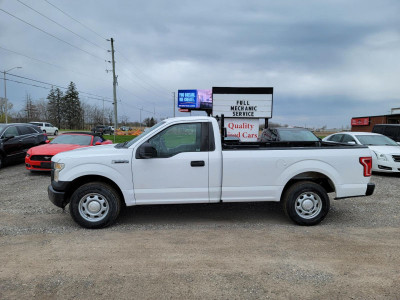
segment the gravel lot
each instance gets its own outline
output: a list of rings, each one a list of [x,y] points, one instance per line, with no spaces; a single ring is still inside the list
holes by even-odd
[[[71,220],[68,210],[64,212],[49,202],[47,195],[47,186],[50,182],[49,174],[27,172],[23,164],[0,168],[0,299],[107,299],[111,297],[121,299],[351,299],[400,299],[400,176],[373,175],[372,180],[377,185],[374,196],[332,201],[331,210],[324,222],[315,227],[302,227],[294,225],[287,219],[278,203],[203,205],[150,206],[125,209],[115,225],[101,230],[82,229]]]

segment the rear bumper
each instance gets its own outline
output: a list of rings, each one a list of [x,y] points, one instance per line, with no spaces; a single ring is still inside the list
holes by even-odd
[[[375,188],[375,184],[373,183],[368,183],[366,192],[366,196],[369,196],[373,194]]]

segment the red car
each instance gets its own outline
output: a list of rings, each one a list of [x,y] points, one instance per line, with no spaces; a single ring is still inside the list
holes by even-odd
[[[61,152],[67,151],[79,148],[92,146],[97,145],[112,144],[112,140],[105,140],[101,135],[88,133],[66,133],[54,138],[50,143],[47,139],[46,144],[30,148],[27,152],[25,159],[25,164],[27,169],[31,171],[51,171],[51,160],[53,156]]]

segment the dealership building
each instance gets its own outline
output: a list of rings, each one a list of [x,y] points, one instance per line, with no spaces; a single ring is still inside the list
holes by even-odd
[[[352,118],[351,123],[351,131],[370,132],[371,132],[375,124],[400,124],[400,114],[398,113],[392,113],[396,110],[400,110],[400,108],[394,108],[391,110],[392,114],[374,116],[354,117]]]

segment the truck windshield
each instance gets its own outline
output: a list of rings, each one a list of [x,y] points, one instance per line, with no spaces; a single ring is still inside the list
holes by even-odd
[[[359,140],[361,144],[366,145],[382,145],[395,146],[399,146],[396,142],[389,138],[385,136],[381,135],[356,135],[357,139]]]
[[[152,127],[148,129],[145,129],[143,133],[139,135],[130,141],[124,144],[123,147],[127,148],[134,144],[137,141],[143,137],[147,135],[157,128],[166,123],[163,121],[156,124]]]

